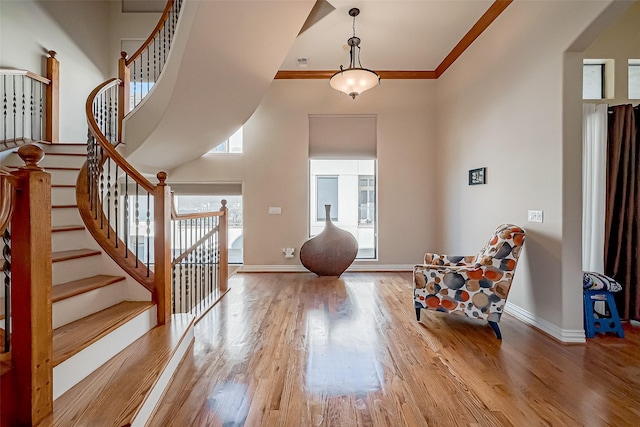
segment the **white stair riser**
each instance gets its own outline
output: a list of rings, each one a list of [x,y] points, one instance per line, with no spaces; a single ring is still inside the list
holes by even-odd
[[[63,184],[68,185],[66,184],[76,185],[77,178],[79,171],[75,170],[47,170],[51,175],[51,184]]]
[[[57,302],[53,304],[53,329],[57,328],[107,308],[124,301],[124,281],[120,281],[104,287],[88,292]]]
[[[114,356],[154,327],[157,323],[156,306],[152,307],[110,333],[54,368],[53,373],[53,398],[56,399]]]
[[[82,248],[99,249],[99,246],[86,230],[76,230],[72,231],[63,231],[52,233],[52,252],[71,250]]]
[[[40,166],[46,170],[48,166],[49,167],[60,167],[81,168],[86,161],[86,157],[84,156],[57,155],[45,155],[45,158],[41,161]]]
[[[52,205],[76,205],[76,191],[75,187],[52,187],[51,191],[51,195]]]
[[[52,225],[57,226],[77,224],[83,224],[81,217],[77,208],[73,207],[74,208],[58,208],[52,209]]]
[[[100,274],[101,270],[101,255],[96,256],[86,257],[53,263],[52,268],[53,282],[54,286],[60,284],[89,277]]]
[[[41,147],[45,153],[61,153],[70,154],[68,153],[77,154],[87,154],[87,144],[42,144]]]
[[[186,333],[177,349],[175,351],[172,357],[165,367],[161,375],[150,391],[142,407],[131,424],[131,427],[142,427],[146,426],[148,421],[151,416],[169,384],[173,376],[194,340],[194,328],[193,324]]]

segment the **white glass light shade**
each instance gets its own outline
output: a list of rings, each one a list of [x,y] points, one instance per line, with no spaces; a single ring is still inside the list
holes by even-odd
[[[379,84],[380,77],[374,71],[362,68],[347,68],[336,73],[331,77],[330,82],[331,87],[350,96],[354,99],[359,94],[374,87]]]

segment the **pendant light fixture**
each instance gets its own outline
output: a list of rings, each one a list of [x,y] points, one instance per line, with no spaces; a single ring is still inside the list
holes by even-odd
[[[353,19],[353,35],[347,42],[350,49],[350,63],[348,68],[344,69],[341,64],[340,71],[336,72],[330,79],[330,83],[331,87],[350,96],[354,99],[361,93],[374,87],[379,84],[380,78],[378,74],[370,69],[362,68],[360,61],[360,38],[356,37],[355,32],[355,18],[360,12],[358,8],[353,8],[349,10],[349,14]]]

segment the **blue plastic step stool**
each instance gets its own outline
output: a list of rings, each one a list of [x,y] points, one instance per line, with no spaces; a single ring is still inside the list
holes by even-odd
[[[598,331],[598,333],[615,332],[620,338],[624,338],[624,334],[619,316],[616,307],[613,294],[608,291],[588,290],[584,292],[584,306],[585,332],[587,338],[593,338]],[[594,303],[598,301],[605,301],[609,317],[605,317],[594,310]]]

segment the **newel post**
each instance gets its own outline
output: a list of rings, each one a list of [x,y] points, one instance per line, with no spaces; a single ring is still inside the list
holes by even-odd
[[[228,208],[226,207],[227,201],[223,199],[221,202],[222,206],[219,210],[225,214],[220,216],[219,227],[219,242],[220,254],[219,259],[220,281],[220,291],[221,293],[226,291],[228,286],[228,215]]]
[[[170,320],[172,311],[171,298],[172,300],[171,289],[172,282],[171,271],[171,193],[170,188],[166,183],[167,176],[166,172],[159,172],[157,175],[159,182],[155,189],[154,198],[154,222],[155,226],[154,245],[154,257],[155,293],[154,298],[157,305],[157,310],[158,324],[164,324]]]
[[[39,147],[32,145],[26,145],[19,148],[18,153],[26,165],[12,174],[18,179],[14,211],[11,224],[12,240],[12,291],[11,295],[12,317],[12,357],[15,375],[19,425],[35,425],[53,410],[52,311],[51,292],[52,288],[51,245],[51,190],[50,175],[37,165],[45,155]]]
[[[122,142],[122,126],[124,118],[129,111],[130,105],[130,70],[126,63],[127,57],[127,53],[123,51],[118,63],[118,77],[120,81],[118,89],[118,142]]]
[[[45,140],[54,143],[59,142],[59,62],[55,57],[57,53],[54,51],[48,51],[50,56],[46,59],[47,74],[46,77],[51,81],[46,87],[46,106],[45,129]]]

